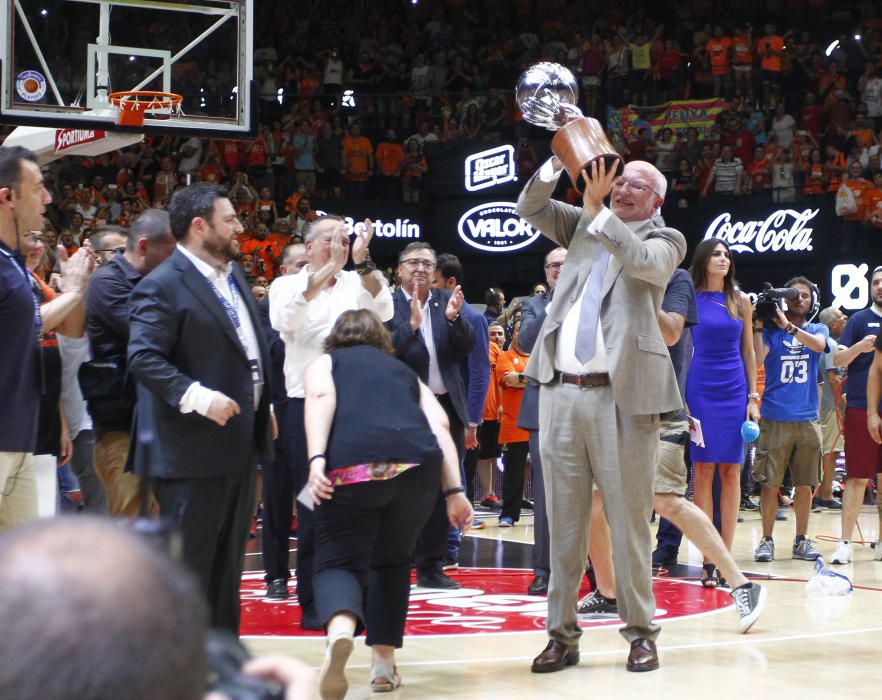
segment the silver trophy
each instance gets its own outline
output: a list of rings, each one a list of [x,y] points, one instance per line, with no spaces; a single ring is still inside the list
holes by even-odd
[[[591,164],[600,157],[604,160],[607,172],[614,169],[618,175],[623,169],[623,161],[597,120],[583,115],[576,105],[578,98],[578,88],[576,80],[571,71],[565,67],[555,63],[543,62],[530,67],[520,76],[516,88],[516,100],[527,122],[546,129],[557,132],[551,142],[552,151],[563,163],[575,187],[580,191],[584,190],[583,171],[590,173]]]

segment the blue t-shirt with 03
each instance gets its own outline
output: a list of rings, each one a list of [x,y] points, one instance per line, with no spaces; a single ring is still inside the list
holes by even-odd
[[[866,390],[869,371],[874,356],[874,352],[860,353],[848,366],[848,372],[844,391],[847,395],[847,407],[867,409],[867,394]],[[880,325],[882,319],[871,307],[857,312],[850,317],[838,341],[841,346],[851,347],[868,335],[880,336]]]
[[[818,420],[819,410],[818,373],[823,354],[810,349],[794,336],[781,328],[763,330],[763,341],[770,348],[764,363],[765,373],[765,387],[762,398],[761,409],[761,418],[789,422],[801,422]],[[802,329],[811,334],[821,334],[825,339],[829,338],[829,331],[824,324],[807,323]]]

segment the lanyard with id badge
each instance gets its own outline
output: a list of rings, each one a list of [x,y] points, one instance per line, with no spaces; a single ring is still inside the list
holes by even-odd
[[[223,296],[210,279],[209,284],[228,315],[233,324],[241,344],[248,356],[248,347],[244,331],[238,311],[240,294],[237,284],[233,275],[229,273],[228,280],[232,304]],[[254,385],[254,409],[258,407],[263,387],[263,382],[258,360],[249,356],[248,360],[251,369],[252,381]]]
[[[0,250],[0,252],[6,257],[22,276],[25,283],[32,295],[34,307],[34,326],[36,334],[39,338],[43,325],[40,307],[40,301],[33,289],[34,278],[30,275],[25,266],[23,260],[19,260],[17,256],[4,250]]]

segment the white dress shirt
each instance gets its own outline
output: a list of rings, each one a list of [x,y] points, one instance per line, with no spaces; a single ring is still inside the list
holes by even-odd
[[[241,328],[236,330],[250,361],[257,362],[261,379],[254,384],[254,408],[258,408],[264,385],[265,370],[262,366],[256,331],[246,305],[240,296],[250,293],[250,289],[237,289],[239,299],[233,296],[230,286],[231,262],[217,268],[213,267],[193,254],[183,246],[178,243],[177,248],[196,268],[233,308],[238,315]],[[210,388],[204,387],[198,382],[193,382],[182,397],[179,407],[182,413],[196,412],[203,416],[207,414],[212,400],[216,392]]]
[[[595,354],[587,363],[581,363],[576,357],[575,351],[581,304],[588,285],[587,277],[580,294],[567,313],[559,329],[556,345],[555,368],[562,372],[574,374],[589,373],[608,373],[609,365],[599,314],[597,331],[595,337]],[[542,166],[537,177],[544,182],[550,183],[558,180],[564,168],[555,168],[554,159],[548,159]],[[588,235],[597,236],[612,214],[608,208],[603,207],[587,228]],[[646,220],[626,223],[628,227],[635,231],[645,224]],[[607,266],[607,273],[614,258],[611,254]]]
[[[438,302],[432,299],[431,289],[426,301],[422,308],[422,319],[419,329],[421,333],[430,358],[427,386],[436,396],[449,393],[441,375],[434,341],[430,309],[430,303],[438,307]],[[401,290],[406,300],[410,303],[412,297],[402,285]]]
[[[269,292],[270,319],[272,327],[279,332],[285,344],[284,374],[288,397],[304,398],[303,372],[307,365],[324,352],[323,345],[338,317],[346,310],[366,309],[373,310],[384,322],[392,319],[394,311],[391,292],[385,283],[375,298],[364,288],[360,275],[354,271],[339,271],[335,277],[335,284],[322,289],[314,299],[307,301],[304,296],[307,287],[311,265],[307,265],[298,274],[279,277],[272,282]]]

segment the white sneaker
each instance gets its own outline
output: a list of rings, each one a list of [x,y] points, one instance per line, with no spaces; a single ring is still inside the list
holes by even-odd
[[[844,541],[840,541],[833,555],[830,560],[832,564],[847,564],[853,562],[853,546],[850,542]]]
[[[882,561],[882,539],[876,542],[875,547],[873,551],[873,560],[878,561]]]

